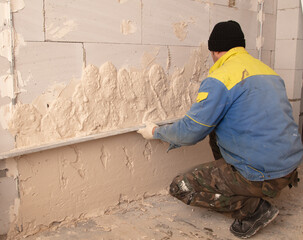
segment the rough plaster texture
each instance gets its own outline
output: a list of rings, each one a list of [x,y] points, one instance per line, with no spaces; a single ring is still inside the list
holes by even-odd
[[[1,215],[0,222],[0,236],[6,234],[12,226],[12,222],[15,222],[18,212],[20,204],[20,199],[18,195],[18,172],[15,159],[7,159],[0,162],[0,217]]]
[[[203,162],[213,160],[206,140],[196,146],[186,147],[165,153],[169,145],[158,140],[144,141],[137,133],[130,133],[119,136],[43,152],[21,157],[18,161],[21,203],[17,225],[23,229],[23,234],[29,235],[49,227],[59,222],[66,221],[83,217],[103,214],[109,207],[125,202],[146,197],[155,194],[166,193],[170,182],[174,176],[183,171]]]
[[[62,87],[58,92],[57,97],[51,101],[44,94],[38,97],[30,104],[19,103],[15,106],[11,119],[8,123],[8,128],[16,138],[17,147],[33,146],[56,141],[68,138],[101,132],[106,130],[110,130],[136,126],[146,121],[157,121],[177,118],[183,116],[195,100],[202,77],[207,75],[206,61],[208,54],[207,46],[203,45],[193,51],[182,69],[175,69],[170,76],[159,64],[152,64],[154,57],[151,58],[150,62],[145,68],[137,69],[116,68],[111,62],[107,62],[98,67],[89,64],[83,71],[81,81],[71,81],[66,87]],[[154,49],[156,57],[159,49]]]
[[[4,235],[8,232],[11,225],[10,218],[11,203],[14,202],[17,197],[16,187],[16,183],[14,179],[13,178],[1,176],[0,179],[0,215],[2,216],[0,219],[0,235]],[[1,169],[0,171],[4,172],[5,170]]]
[[[171,196],[155,196],[150,198],[132,202],[126,202],[111,210],[109,214],[103,215],[99,217],[86,218],[79,221],[68,224],[61,224],[55,225],[49,230],[30,237],[26,240],[38,240],[39,238],[45,240],[80,240],[87,239],[91,240],[110,239],[128,240],[131,239],[197,239],[218,240],[240,240],[230,232],[229,228],[234,219],[227,214],[221,214],[208,209],[189,206]],[[282,193],[273,203],[279,210],[280,212],[276,219],[266,227],[258,232],[252,239],[257,240],[282,240],[286,239],[297,240],[302,238],[303,206],[303,202],[297,200],[303,198],[303,185],[299,183],[298,188],[284,189]],[[301,173],[299,168],[299,175]]]

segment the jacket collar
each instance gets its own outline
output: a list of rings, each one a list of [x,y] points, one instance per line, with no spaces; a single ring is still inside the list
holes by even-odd
[[[219,68],[232,56],[236,54],[243,53],[249,53],[244,49],[246,48],[240,47],[236,47],[231,49],[230,50],[217,60],[214,65],[210,68],[209,73],[210,74],[214,71]]]

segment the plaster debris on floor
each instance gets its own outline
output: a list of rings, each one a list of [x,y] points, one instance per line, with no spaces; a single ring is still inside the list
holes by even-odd
[[[230,233],[229,228],[233,221],[230,215],[218,213],[207,209],[188,206],[172,197],[168,195],[159,195],[136,201],[122,203],[113,208],[109,209],[103,216],[91,218],[87,218],[67,224],[56,223],[46,231],[25,239],[30,240],[82,240],[86,239],[95,240],[122,239],[120,240],[133,239],[153,239],[157,240],[182,239],[234,240],[238,239]],[[286,239],[299,240],[303,235],[303,205],[302,201],[298,202],[297,199],[303,197],[303,187],[301,186],[297,189],[287,189],[283,190],[284,194],[273,202],[280,209],[280,213],[276,219],[252,238],[256,240],[261,240],[265,239],[269,240]]]

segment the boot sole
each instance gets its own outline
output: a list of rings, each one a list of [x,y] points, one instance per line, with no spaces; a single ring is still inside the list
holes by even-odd
[[[235,232],[231,227],[230,230],[235,236],[245,239],[250,237],[257,233],[258,231],[266,226],[276,218],[279,213],[279,210],[276,208],[272,206],[271,207],[261,218],[257,220],[253,226],[245,233],[243,233]],[[267,215],[270,214],[269,216]]]

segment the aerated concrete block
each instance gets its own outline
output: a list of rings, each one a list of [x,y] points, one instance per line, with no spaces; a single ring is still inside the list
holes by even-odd
[[[279,0],[267,0],[265,1],[264,2],[264,12],[268,14],[271,14],[276,15],[277,7],[277,3],[278,5],[277,1]],[[256,1],[255,1],[253,2],[258,2]]]
[[[299,13],[298,26],[298,39],[301,39],[302,41],[303,37],[303,14],[302,9]]]
[[[15,144],[14,137],[11,133],[4,129],[0,125],[0,133],[1,137],[0,148],[0,153],[6,152],[11,150],[14,149]]]
[[[266,14],[265,17],[263,24],[262,36],[264,39],[262,47],[263,50],[273,50],[275,49],[275,45],[276,37],[275,39],[276,31],[276,15]],[[259,24],[259,22],[256,23]]]
[[[207,4],[196,1],[178,0],[180,1],[168,0],[164,1],[160,0],[144,0],[143,5],[142,24],[143,28],[142,35],[142,44],[155,44],[176,45],[199,46],[201,42],[207,43],[209,35],[209,5]]]
[[[296,64],[297,46],[297,41],[295,40],[276,40],[275,55],[275,69],[296,69]]]
[[[68,0],[49,0],[45,2],[45,17],[46,39],[52,41],[93,42],[120,43],[141,43],[141,1],[139,0],[120,1],[94,0],[87,1],[83,0],[74,1]]]
[[[133,67],[138,69],[145,68],[149,66],[154,63],[159,64],[165,69],[168,59],[168,52],[167,47],[163,46],[151,45],[115,44],[89,43],[85,43],[84,47],[86,54],[86,65],[91,64],[95,65],[99,67],[104,63],[108,61],[112,62],[117,68],[125,67],[129,68]]]
[[[178,68],[182,67],[189,62],[190,57],[197,48],[195,47],[177,46],[170,46],[169,49],[170,54],[171,62],[170,64],[172,68]],[[208,54],[209,56],[209,53]]]
[[[197,47],[174,46],[170,46],[169,48],[170,62],[170,68],[169,72],[172,74],[175,70],[179,69],[179,70],[183,68],[184,67],[190,68],[190,67],[192,63],[191,61],[194,55],[195,51],[199,50],[198,49]],[[210,55],[210,52],[208,51],[206,46],[205,45],[205,50],[206,50],[202,56],[206,58],[205,59],[201,59],[202,63],[205,63],[205,65],[201,67],[200,81],[202,81],[208,74],[209,68],[213,65],[213,61]]]
[[[300,69],[303,70],[303,40],[297,40],[297,44],[296,59],[296,69]]]
[[[57,83],[67,83],[74,78],[80,78],[83,64],[83,57],[82,44],[78,43],[58,43],[42,42],[38,43],[29,42],[27,45],[21,48],[19,53],[16,57],[16,68],[20,73],[20,75],[25,86],[21,88],[23,92],[19,94],[18,100],[24,103],[30,103],[35,98],[47,90],[47,88]]]
[[[300,8],[300,0],[278,0],[278,9],[283,9],[296,8]]]
[[[299,17],[300,13],[302,16],[302,10],[298,8],[293,8],[295,9],[288,9],[278,10],[277,15],[277,23],[276,38],[279,39],[296,39],[299,37],[298,33],[300,32],[300,36],[301,35],[302,30],[299,30]]]
[[[300,112],[300,105],[301,103],[299,99],[298,101],[290,102],[291,106],[292,106],[293,114],[294,119],[297,124],[299,124]]]
[[[7,122],[6,124],[5,116],[3,115],[5,111],[0,110],[0,134],[1,138],[0,145],[0,153],[8,151],[14,148],[15,143],[14,140],[14,136],[4,128],[7,128]],[[8,97],[4,97],[3,99],[0,95],[0,108],[5,108],[3,107],[11,103],[11,99]],[[1,159],[0,161],[1,163]],[[1,217],[1,213],[0,215]]]
[[[1,160],[0,169],[0,236],[8,233],[10,227],[10,223],[12,220],[10,215],[12,215],[12,209],[11,209],[14,205],[15,200],[18,196],[17,190],[16,187],[16,181],[11,177],[7,177],[5,173],[9,170],[5,167],[5,163],[4,160]]]
[[[1,76],[7,73],[7,72],[10,68],[10,62],[5,58],[1,56],[0,57],[0,76]]]
[[[299,99],[301,98],[301,94],[303,70],[279,70],[279,69],[275,71],[284,79],[282,80],[284,80],[287,92],[287,95],[289,99]]]
[[[274,65],[274,51],[268,50],[262,50],[261,55],[261,61],[273,69]],[[255,49],[254,50],[246,49],[247,50],[249,54],[251,54],[254,58],[259,59],[259,51]]]
[[[261,61],[273,69],[274,67],[274,60],[273,51],[271,50],[262,50],[261,57]]]
[[[25,4],[25,7],[14,14],[14,27],[17,32],[18,33],[22,35],[25,41],[44,41],[44,26],[43,5],[43,1],[39,0],[24,0]]]

